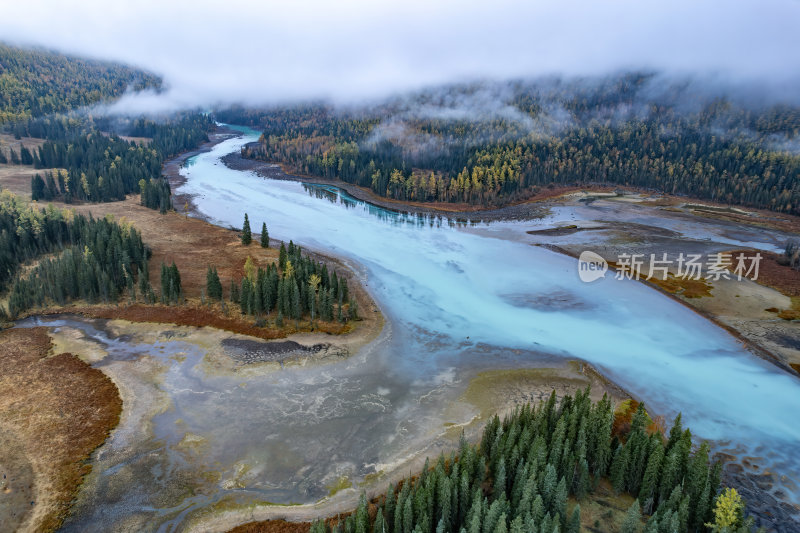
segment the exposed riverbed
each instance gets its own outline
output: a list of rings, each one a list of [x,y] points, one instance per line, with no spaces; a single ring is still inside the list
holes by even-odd
[[[606,279],[588,285],[579,281],[575,260],[535,246],[528,230],[551,227],[561,219],[588,220],[594,215],[578,210],[558,211],[543,220],[459,227],[441,219],[402,215],[357,201],[336,188],[265,179],[253,173],[228,169],[219,159],[258,135],[245,129],[244,133],[188,160],[179,194],[191,195],[199,214],[222,226],[239,226],[246,211],[255,229],[265,220],[271,235],[344,257],[363,269],[371,293],[388,319],[382,334],[351,358],[310,365],[291,365],[240,376],[214,373],[203,362],[227,350],[220,337],[184,328],[147,329],[67,319],[46,322],[93,346],[95,363],[120,386],[124,403],[123,420],[109,442],[97,453],[95,469],[82,490],[66,530],[174,530],[232,508],[250,509],[257,518],[270,515],[259,503],[310,503],[342,487],[396,471],[398,466],[448,445],[462,427],[478,431],[477,417],[487,408],[468,394],[469,383],[489,371],[555,367],[567,372],[569,358],[588,361],[661,414],[671,417],[679,411],[698,437],[736,443],[735,452],[793,479],[800,475],[800,429],[794,421],[800,409],[800,381],[750,353],[732,336],[680,304],[637,282]],[[723,245],[777,247],[768,231],[719,233],[709,227],[685,222],[662,225],[688,242],[710,239]],[[799,501],[789,478],[775,484],[787,500]],[[333,495],[333,501],[352,502],[356,489]]]

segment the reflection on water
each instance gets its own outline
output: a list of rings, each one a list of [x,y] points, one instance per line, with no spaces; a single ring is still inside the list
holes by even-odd
[[[224,142],[209,153],[197,156],[195,166],[185,171],[187,182],[180,188],[183,193],[196,194],[199,211],[223,225],[237,225],[244,210],[256,224],[265,221],[273,234],[353,259],[367,269],[370,289],[394,322],[397,335],[415,335],[418,330],[431,331],[454,347],[465,339],[494,346],[535,350],[589,360],[667,417],[681,411],[696,433],[704,438],[737,441],[753,448],[779,446],[788,464],[798,465],[800,453],[800,428],[792,422],[800,408],[800,382],[749,353],[734,338],[685,307],[639,283],[608,278],[588,285],[579,281],[574,260],[528,244],[534,241],[519,238],[528,230],[559,221],[606,220],[664,228],[692,242],[776,249],[780,236],[769,230],[748,227],[736,231],[727,223],[660,216],[656,210],[633,208],[624,212],[601,202],[586,206],[556,208],[549,218],[537,221],[478,224],[467,229],[449,221],[432,224],[429,218],[395,213],[356,200],[332,186],[316,187],[283,180],[272,180],[214,165],[219,157],[254,139],[255,135]],[[441,358],[437,350],[394,354],[401,368],[407,360],[422,369]],[[525,305],[509,295],[524,295]]]
[[[344,475],[358,479],[394,461],[439,435],[445,422],[464,423],[475,413],[464,408],[456,420],[446,419],[469,378],[480,369],[546,365],[563,356],[588,360],[668,418],[680,411],[697,436],[740,443],[755,456],[767,449],[775,451],[768,464],[796,478],[800,460],[800,428],[793,422],[800,411],[800,381],[751,355],[731,336],[679,304],[638,283],[605,279],[589,285],[579,281],[574,260],[531,245],[520,236],[540,222],[480,224],[467,228],[442,218],[400,214],[360,202],[334,187],[260,178],[252,173],[227,169],[218,159],[258,136],[245,130],[246,136],[225,141],[208,153],[195,156],[183,172],[188,179],[178,192],[193,195],[201,213],[222,226],[239,226],[245,211],[256,228],[265,221],[272,235],[352,259],[366,270],[368,287],[388,317],[391,327],[382,337],[347,361],[315,368],[296,368],[244,381],[205,375],[199,365],[203,351],[185,339],[135,349],[165,366],[160,391],[168,396],[171,407],[152,421],[153,436],[139,443],[140,454],[119,466],[110,452],[108,483],[89,484],[82,492],[78,515],[69,522],[77,530],[100,519],[109,524],[143,515],[160,524],[231,495],[239,501],[309,502],[326,493],[325,487]],[[695,227],[684,223],[668,228],[693,238],[729,239],[711,226]],[[556,212],[555,217],[591,219],[591,205],[572,212]],[[133,372],[139,362],[119,361],[108,365],[107,371]],[[122,476],[143,476],[144,485],[129,486]],[[770,242],[766,234],[744,236],[754,242]],[[654,219],[639,223],[660,224]]]

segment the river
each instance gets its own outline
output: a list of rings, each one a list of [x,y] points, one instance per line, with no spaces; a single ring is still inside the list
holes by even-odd
[[[383,335],[349,360],[317,368],[292,368],[242,384],[231,378],[204,376],[197,363],[203,352],[181,340],[121,348],[117,339],[83,321],[47,321],[51,326],[79,328],[115,353],[114,364],[130,364],[131,353],[155,353],[166,369],[159,389],[174,406],[153,419],[149,453],[167,452],[169,466],[129,454],[98,460],[109,472],[97,472],[83,491],[67,530],[103,529],[111,524],[148,524],[147,529],[171,530],[185,515],[233,493],[238,504],[265,501],[285,503],[314,501],[327,493],[326,487],[342,476],[358,481],[371,472],[386,469],[403,454],[423,447],[448,420],[462,424],[475,414],[451,409],[469,378],[482,369],[546,366],[562,358],[584,359],[646,403],[650,409],[670,418],[679,412],[697,437],[736,444],[741,453],[761,457],[771,466],[796,479],[800,462],[800,381],[750,353],[731,335],[680,304],[638,282],[606,278],[590,284],[579,281],[576,260],[527,243],[523,232],[554,221],[502,222],[465,227],[439,219],[397,214],[356,200],[336,188],[261,178],[251,172],[228,169],[219,159],[258,137],[258,133],[241,127],[242,135],[222,142],[208,152],[192,157],[183,170],[187,182],[176,192],[193,195],[198,212],[219,226],[239,226],[246,211],[255,230],[266,221],[271,236],[345,258],[363,271],[368,288],[388,320]],[[203,436],[203,457],[222,477],[206,479],[196,472],[197,464],[179,457],[178,446],[188,434]],[[136,487],[110,492],[113,475],[130,466],[150,471],[137,474]],[[165,496],[167,476],[185,476],[187,494]],[[774,247],[767,235],[718,240]],[[688,240],[716,238],[701,228],[677,228]],[[115,435],[105,447],[130,446]]]

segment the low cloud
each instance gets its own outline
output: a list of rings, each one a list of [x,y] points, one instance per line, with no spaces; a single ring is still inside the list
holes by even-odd
[[[639,0],[545,0],[538,2],[473,2],[409,0],[389,3],[368,1],[226,2],[169,2],[145,0],[132,4],[123,2],[33,0],[5,4],[0,22],[0,36],[13,43],[42,45],[69,52],[128,62],[151,70],[165,77],[165,92],[134,95],[117,104],[119,110],[135,111],[240,103],[254,105],[323,98],[340,103],[363,102],[429,86],[475,80],[493,80],[547,76],[595,76],[623,70],[644,69],[687,77],[714,78],[781,99],[796,98],[800,68],[800,33],[795,29],[800,16],[800,2],[793,0],[643,2]],[[450,106],[454,114],[464,107]]]

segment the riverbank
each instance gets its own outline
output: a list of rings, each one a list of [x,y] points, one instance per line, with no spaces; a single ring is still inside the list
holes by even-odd
[[[577,187],[545,189],[537,196],[525,202],[496,209],[489,209],[468,204],[406,202],[380,197],[369,189],[344,182],[340,180],[334,180],[294,173],[279,164],[244,158],[238,153],[232,153],[222,158],[223,163],[231,169],[252,172],[269,179],[296,181],[312,184],[334,186],[343,190],[354,198],[388,210],[425,216],[450,218],[462,222],[471,222],[505,220],[527,220],[544,216],[547,212],[546,207],[537,203],[565,194],[581,190]]]
[[[0,332],[0,425],[0,493],[0,514],[4,531],[50,531],[58,528],[67,515],[72,501],[83,479],[93,469],[88,460],[95,449],[104,443],[111,430],[117,425],[122,409],[122,403],[118,389],[106,375],[72,354],[55,350],[45,328],[7,330]]]
[[[418,203],[404,203],[377,197],[372,191],[336,180],[289,174],[279,165],[243,158],[237,151],[221,159],[230,168],[255,172],[265,178],[337,186],[356,198],[380,207],[423,215],[451,217],[458,219],[482,221],[532,220],[541,218],[552,208],[564,208],[572,205],[613,204],[623,209],[649,210],[657,216],[680,217],[700,224],[709,223],[727,224],[732,227],[766,228],[800,235],[800,218],[768,211],[741,208],[665,195],[644,194],[619,188],[599,187],[588,189],[568,188],[554,189],[523,203],[483,212],[474,206],[446,205],[446,210]],[[670,282],[642,281],[693,310],[738,338],[760,357],[796,375],[800,375],[800,330],[796,321],[800,316],[800,300],[793,287],[781,287],[780,272],[776,266],[775,255],[764,252],[765,277],[760,283],[748,282],[728,283],[724,280],[695,282],[690,288],[684,281],[671,278]],[[662,251],[677,250],[676,244],[682,240],[680,232],[633,222],[641,213],[632,211],[628,220],[605,221],[597,220],[593,224],[571,225],[529,230],[528,234],[552,241],[539,245],[577,258],[581,251],[603,242],[602,256],[608,261],[614,262],[621,253],[636,253],[632,243],[643,249],[654,243],[666,246]],[[577,245],[563,240],[581,232],[589,232]],[[602,235],[613,235],[614,244],[608,245]],[[784,276],[797,275],[787,267]],[[645,273],[648,267],[646,262],[643,267]]]
[[[425,216],[449,218],[461,222],[483,222],[529,220],[541,218],[547,214],[549,206],[565,200],[576,199],[587,203],[599,199],[612,198],[639,197],[642,205],[672,210],[687,210],[699,217],[775,229],[782,231],[800,233],[800,217],[766,210],[737,206],[711,201],[671,195],[656,191],[613,185],[560,186],[544,187],[533,197],[501,207],[489,209],[471,204],[438,202],[408,202],[379,196],[370,189],[347,183],[338,179],[329,179],[300,173],[280,163],[274,163],[242,157],[238,151],[221,158],[230,169],[253,172],[269,179],[296,181],[312,184],[334,186],[345,191],[354,198],[388,210]]]
[[[185,526],[187,530],[198,532],[237,531],[285,531],[306,531],[313,520],[349,514],[358,504],[358,499],[362,490],[370,499],[383,494],[390,483],[396,483],[423,468],[427,457],[432,461],[441,453],[448,454],[457,448],[462,433],[471,441],[478,440],[486,422],[497,413],[502,418],[518,406],[547,400],[554,390],[559,399],[591,386],[593,401],[597,401],[606,393],[615,405],[631,396],[597,373],[590,365],[575,361],[565,361],[560,365],[544,368],[486,371],[475,374],[466,385],[457,400],[446,409],[453,418],[462,417],[464,406],[468,406],[472,415],[466,423],[446,424],[422,447],[409,452],[403,459],[391,465],[382,465],[378,473],[355,485],[347,480],[329,496],[312,504],[294,505],[255,504],[241,509],[220,504],[217,508],[204,510],[191,517]]]

